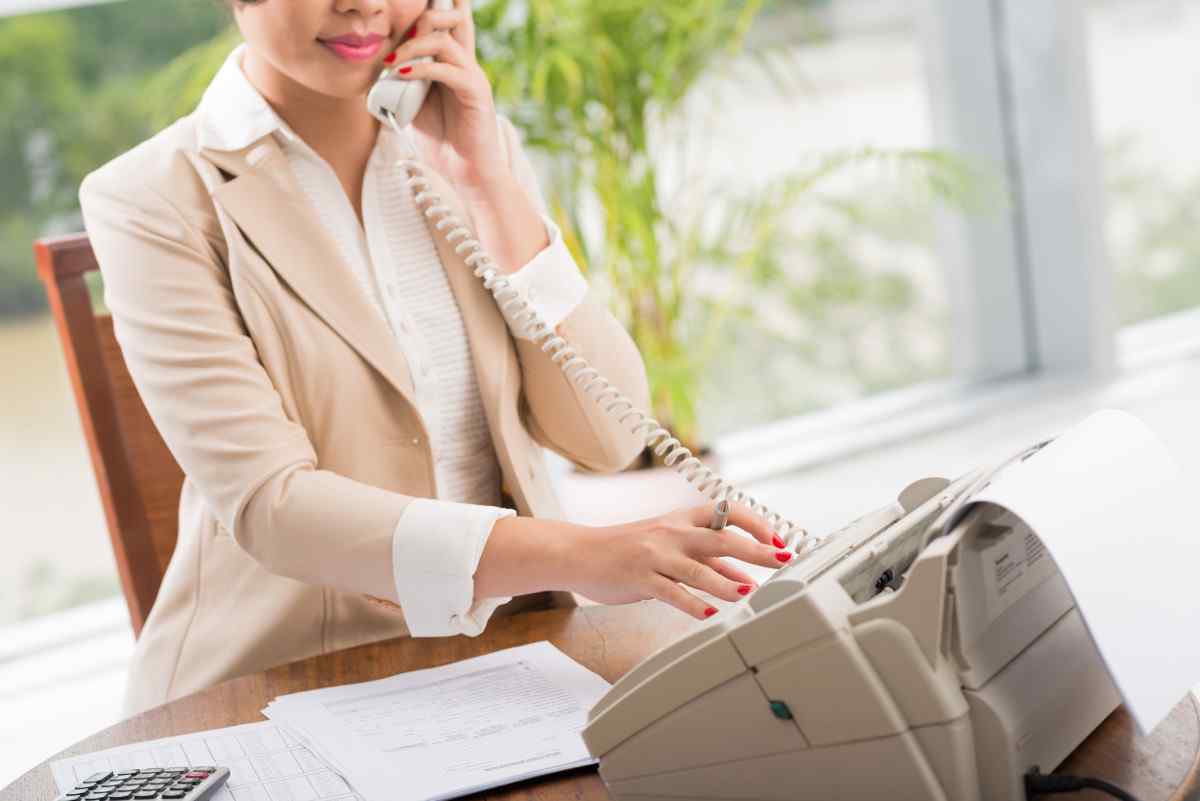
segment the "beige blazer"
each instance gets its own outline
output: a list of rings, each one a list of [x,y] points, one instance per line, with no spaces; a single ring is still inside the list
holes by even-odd
[[[388,326],[372,308],[302,195],[278,145],[269,134],[237,152],[200,148],[195,112],[85,177],[79,195],[84,218],[101,270],[118,343],[148,411],[186,476],[180,497],[178,543],[133,656],[125,705],[128,714],[241,674],[365,642],[408,635],[402,614],[366,600],[364,593],[396,601],[391,564],[392,530],[412,497],[434,497],[434,469],[426,431],[414,403],[410,369]],[[554,518],[561,514],[538,446],[545,446],[593,471],[616,471],[630,464],[642,444],[596,407],[534,343],[512,337],[489,292],[427,219],[462,314],[507,497],[520,515]],[[644,365],[631,338],[591,294],[558,328],[597,369],[638,404],[649,405]],[[568,592],[518,596],[495,613],[501,615],[533,606],[574,603]],[[461,219],[471,220],[448,179],[426,168],[434,189]],[[520,140],[508,119],[499,114],[509,164]],[[526,187],[532,199],[545,209],[538,187]]]

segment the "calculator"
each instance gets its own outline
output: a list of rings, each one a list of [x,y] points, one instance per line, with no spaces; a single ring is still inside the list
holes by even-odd
[[[76,786],[57,797],[56,801],[146,801],[161,799],[169,801],[202,801],[210,797],[229,777],[229,768],[213,766],[193,766],[189,767],[172,767],[114,772],[107,771],[95,773],[80,781]]]

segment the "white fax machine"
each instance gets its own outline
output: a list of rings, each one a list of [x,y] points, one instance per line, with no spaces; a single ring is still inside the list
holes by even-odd
[[[1044,442],[992,470],[975,472],[952,482],[931,477],[911,484],[892,502],[833,534],[710,623],[650,656],[619,681],[591,710],[582,736],[610,792],[619,801],[678,801],[682,799],[804,801],[910,799],[953,801],[1023,801],[1023,777],[1034,765],[1049,773],[1119,705],[1121,696],[1060,571],[1035,532],[1007,509],[988,503],[970,503],[997,472],[1022,469]]]

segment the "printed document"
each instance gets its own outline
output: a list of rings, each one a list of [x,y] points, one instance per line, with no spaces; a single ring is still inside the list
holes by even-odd
[[[544,641],[493,653],[436,668],[403,673],[385,679],[280,696],[263,713],[283,725],[336,768],[367,801],[437,801],[557,771],[594,763],[580,736],[589,709],[610,688],[607,682]]]

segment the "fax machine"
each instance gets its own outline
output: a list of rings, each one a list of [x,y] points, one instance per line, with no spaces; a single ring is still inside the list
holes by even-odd
[[[1058,568],[1033,530],[1005,508],[971,501],[998,471],[1021,469],[1043,447],[1042,442],[992,470],[974,472],[955,481],[927,477],[906,487],[897,500],[835,532],[772,576],[746,601],[649,657],[613,686],[591,711],[582,736],[610,792],[618,801],[934,799],[945,801],[1017,801],[1024,798],[1023,777],[1034,765],[1050,772],[1119,705],[1120,695]]]

